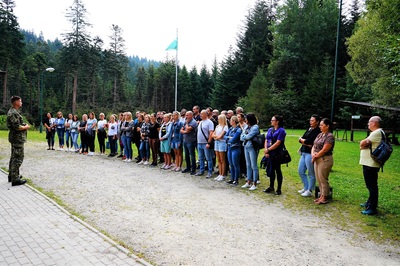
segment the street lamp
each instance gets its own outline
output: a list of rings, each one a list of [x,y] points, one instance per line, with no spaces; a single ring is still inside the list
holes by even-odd
[[[42,120],[43,118],[43,96],[44,84],[43,86],[44,73],[45,71],[49,72],[53,72],[55,69],[51,67],[47,68],[41,72],[40,92],[40,122],[39,129],[41,134],[43,130],[43,124]]]

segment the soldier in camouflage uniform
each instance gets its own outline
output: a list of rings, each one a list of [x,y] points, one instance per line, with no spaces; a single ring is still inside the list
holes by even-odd
[[[31,127],[24,123],[22,117],[18,111],[22,106],[22,101],[21,97],[17,96],[13,96],[11,99],[12,106],[9,110],[7,114],[7,126],[9,129],[9,141],[11,144],[11,155],[9,165],[9,182],[12,182],[12,186],[16,186],[21,185],[26,183],[26,180],[22,180],[19,174],[19,169],[23,161],[24,155],[24,143],[26,142],[27,134],[27,130]]]

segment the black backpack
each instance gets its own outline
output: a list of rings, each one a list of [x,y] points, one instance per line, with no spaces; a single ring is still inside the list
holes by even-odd
[[[383,131],[381,129],[381,134],[382,138],[380,143],[376,149],[372,151],[372,144],[370,147],[370,151],[372,159],[376,162],[377,162],[382,168],[385,163],[390,157],[393,151],[392,145],[390,143],[387,139]]]

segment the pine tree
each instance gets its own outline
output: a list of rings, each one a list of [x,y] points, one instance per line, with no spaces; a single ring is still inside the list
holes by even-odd
[[[83,0],[75,0],[67,12],[66,16],[72,26],[72,31],[63,35],[64,48],[62,50],[62,55],[63,63],[68,72],[73,76],[72,108],[72,112],[75,113],[76,111],[77,99],[78,77],[82,69],[84,69],[86,63],[85,59],[89,50],[91,39],[86,29],[92,25],[86,21],[86,17],[87,11],[82,1]]]
[[[24,52],[24,48],[23,35],[19,31],[19,25],[16,17],[13,12],[16,3],[12,0],[3,0],[0,3],[0,71],[0,77],[3,76],[3,95],[2,102],[3,108],[9,107],[8,94],[7,88],[11,86],[8,85],[8,78],[13,71],[18,72],[21,67],[23,61],[25,56]],[[18,81],[19,75],[15,75]],[[10,92],[12,89],[10,87]]]

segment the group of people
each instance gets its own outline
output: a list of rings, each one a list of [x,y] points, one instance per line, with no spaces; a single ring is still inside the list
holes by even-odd
[[[60,111],[55,119],[50,112],[44,122],[49,150],[54,150],[54,138],[57,133],[59,144],[58,150],[70,151],[94,156],[96,134],[101,155],[105,155],[106,148],[110,149],[109,158],[119,155],[126,162],[133,162],[132,143],[138,148],[137,164],[156,166],[162,162],[162,169],[199,176],[206,175],[206,178],[213,178],[214,167],[218,162],[218,174],[213,180],[222,181],[228,178],[227,183],[235,186],[239,185],[239,176],[246,176],[246,181],[242,188],[256,190],[259,183],[258,155],[262,149],[265,157],[267,175],[270,180],[269,185],[263,192],[282,195],[283,176],[280,163],[277,156],[284,147],[286,134],[283,124],[283,117],[275,114],[271,119],[271,126],[265,135],[265,145],[261,149],[253,143],[254,138],[261,133],[257,117],[252,113],[244,114],[242,108],[238,107],[235,114],[232,110],[220,112],[211,108],[200,110],[200,106],[194,106],[191,112],[184,109],[170,113],[160,112],[149,114],[137,111],[134,120],[131,112],[110,115],[108,121],[101,112],[97,121],[94,111],[83,115],[80,121],[77,115],[70,114],[65,119]],[[327,118],[322,119],[317,115],[312,115],[309,121],[310,126],[298,140],[301,146],[298,152],[301,156],[298,167],[298,172],[304,187],[298,191],[303,197],[310,197],[318,181],[320,192],[314,201],[317,204],[326,204],[330,193],[329,174],[333,165],[333,152],[335,141],[332,131],[332,122]],[[371,215],[377,214],[378,198],[378,173],[380,166],[370,156],[370,148],[375,149],[381,140],[380,117],[374,115],[367,124],[372,133],[360,143],[361,154],[360,159],[366,185],[370,193],[369,199],[360,205],[366,209],[361,213]],[[23,144],[26,140],[26,132],[30,127],[23,122],[18,110],[22,107],[22,98],[14,95],[11,99],[12,106],[7,115],[7,125],[10,130],[11,155],[9,169],[9,181],[14,186],[26,183],[19,174],[19,168],[23,160]],[[199,156],[196,161],[196,148]],[[275,178],[278,184],[275,190]],[[78,136],[81,140],[78,145]]]

